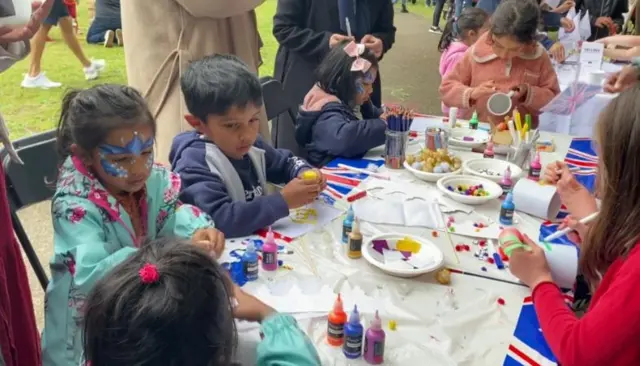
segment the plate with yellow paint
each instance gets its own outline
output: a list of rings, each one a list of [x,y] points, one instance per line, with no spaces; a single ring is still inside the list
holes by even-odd
[[[363,248],[363,257],[372,265],[386,273],[393,276],[407,278],[414,277],[440,269],[444,263],[444,255],[440,249],[432,242],[424,238],[398,233],[385,233],[372,237]]]

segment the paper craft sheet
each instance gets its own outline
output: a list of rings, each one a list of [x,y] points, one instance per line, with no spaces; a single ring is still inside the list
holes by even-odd
[[[343,211],[317,200],[305,207],[315,210],[317,214],[316,222],[300,223],[293,222],[291,215],[277,221],[271,226],[273,231],[289,238],[296,238],[314,230],[317,228],[325,226],[338,217],[343,213]]]
[[[570,115],[596,95],[602,90],[600,86],[592,85],[581,82],[574,82],[567,87],[548,104],[541,109],[541,111],[560,115]]]

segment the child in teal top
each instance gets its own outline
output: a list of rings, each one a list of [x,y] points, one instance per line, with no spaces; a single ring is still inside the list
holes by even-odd
[[[232,364],[237,343],[237,335],[234,319],[260,322],[263,339],[257,347],[257,366],[320,366],[319,357],[313,345],[291,316],[277,313],[259,300],[232,284],[217,262],[199,248],[171,239],[159,239],[146,244],[97,283],[87,299],[85,309],[84,337],[85,365],[101,366],[212,366]]]
[[[177,199],[180,189],[180,178],[165,168],[153,164],[153,145],[155,133],[155,123],[144,100],[136,90],[125,86],[105,85],[70,93],[64,99],[58,130],[58,148],[63,162],[60,168],[55,193],[52,200],[52,214],[54,230],[54,254],[50,264],[52,277],[46,293],[45,310],[45,324],[42,340],[44,366],[56,366],[79,365],[83,345],[81,327],[85,298],[96,282],[118,264],[137,251],[142,239],[174,236],[192,239],[195,244],[210,252],[221,253],[225,238],[214,228],[211,219],[195,207],[181,204]]]

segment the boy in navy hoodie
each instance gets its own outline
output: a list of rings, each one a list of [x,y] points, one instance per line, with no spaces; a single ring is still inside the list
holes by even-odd
[[[261,86],[257,77],[236,56],[224,55],[213,55],[191,63],[181,78],[181,86],[189,113],[184,117],[196,131],[184,132],[174,139],[169,157],[174,171],[180,175],[183,187],[180,198],[183,202],[196,205],[212,216],[217,228],[230,238],[249,235],[260,229],[271,225],[279,219],[289,215],[289,210],[303,206],[313,201],[324,188],[325,182],[319,171],[317,180],[304,180],[299,177],[302,172],[312,168],[302,159],[295,157],[289,150],[275,149],[258,137],[259,115],[263,103]],[[266,182],[286,185],[281,192],[266,195]]]

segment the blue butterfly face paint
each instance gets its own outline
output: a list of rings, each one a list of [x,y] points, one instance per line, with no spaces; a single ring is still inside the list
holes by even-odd
[[[372,72],[372,70],[368,70],[364,75],[364,77],[363,82],[367,84],[373,84],[375,81],[376,77],[376,73]]]
[[[356,90],[358,94],[363,94],[365,91],[364,84],[362,79],[357,79],[356,82]]]
[[[99,147],[100,163],[104,171],[111,176],[118,178],[128,178],[130,172],[122,165],[125,164],[128,166],[135,164],[138,158],[147,150],[153,146],[153,137],[143,141],[138,132],[134,132],[134,137],[124,146],[120,146],[108,144],[104,144]],[[112,155],[130,155],[133,157],[125,159],[121,162],[113,162],[108,158]],[[153,163],[153,154],[150,154],[145,164],[146,168],[149,169]]]

